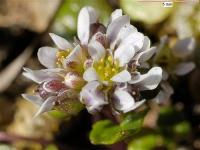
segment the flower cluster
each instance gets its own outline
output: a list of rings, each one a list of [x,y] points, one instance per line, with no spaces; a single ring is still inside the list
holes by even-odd
[[[155,89],[158,85],[162,78],[162,69],[159,67],[153,67],[147,72],[140,73],[141,68],[145,65],[147,60],[155,53],[156,49],[155,47],[150,47],[151,43],[148,37],[137,31],[135,27],[130,24],[130,18],[127,16],[122,14],[122,10],[118,9],[113,12],[110,17],[109,24],[105,26],[99,22],[98,15],[92,7],[85,7],[81,9],[78,18],[78,23],[77,28],[78,40],[75,40],[73,44],[61,37],[52,33],[49,33],[57,48],[43,47],[38,50],[38,58],[41,64],[48,69],[36,70],[32,70],[25,67],[23,75],[39,84],[34,95],[25,94],[21,95],[26,99],[40,106],[39,111],[35,114],[37,115],[55,108],[65,103],[70,99],[79,99],[87,108],[88,112],[93,113],[100,111],[106,105],[110,105],[113,111],[119,113],[125,113],[135,109],[145,102],[140,94],[140,91]]]

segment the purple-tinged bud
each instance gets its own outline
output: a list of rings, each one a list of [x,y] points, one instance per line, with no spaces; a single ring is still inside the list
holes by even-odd
[[[65,77],[65,84],[69,87],[75,89],[80,89],[84,86],[85,82],[83,78],[81,77],[79,73],[75,72],[68,72]]]

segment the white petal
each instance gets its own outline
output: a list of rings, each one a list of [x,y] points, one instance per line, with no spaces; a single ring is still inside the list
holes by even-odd
[[[160,82],[162,78],[162,69],[159,67],[154,67],[145,74],[141,75],[137,74],[139,75],[135,75],[138,77],[134,77],[131,81],[129,81],[130,84],[134,84],[141,90],[152,90],[156,88]]]
[[[78,17],[77,31],[78,37],[81,42],[82,45],[83,43],[83,45],[88,43],[89,36],[90,32],[89,29],[90,31],[90,18],[86,7],[82,9],[81,10]]]
[[[146,36],[144,36],[143,46],[142,47],[141,51],[144,51],[150,49],[151,42],[149,38]]]
[[[37,95],[23,94],[22,93],[22,97],[27,100],[36,105],[41,106],[44,101],[41,97]]]
[[[116,10],[112,12],[111,17],[111,22],[116,19],[122,16],[122,10],[120,9],[116,9]]]
[[[58,68],[52,69],[48,69],[36,70],[32,70],[28,68],[22,68],[26,71],[22,73],[24,74],[23,75],[28,78],[32,80],[37,83],[41,83],[50,79],[60,79],[60,76],[56,73],[62,72],[63,70]]]
[[[116,38],[121,28],[125,25],[130,23],[130,19],[129,17],[124,15],[125,16],[122,16],[116,19],[108,25],[107,31],[106,33],[108,40],[112,43]]]
[[[90,82],[83,87],[82,90],[80,94],[82,103],[84,103],[86,106],[89,113],[93,113],[97,111],[101,110],[102,106],[108,103],[105,99],[105,97],[102,91],[98,90],[98,88],[100,85],[100,83],[96,81],[92,81],[94,82]]]
[[[90,24],[96,23],[98,20],[98,14],[96,12],[94,8],[87,6],[86,8],[88,12],[90,19]],[[83,7],[83,9],[84,9],[84,8]]]
[[[77,45],[74,49],[67,57],[63,62],[63,65],[66,66],[67,62],[77,62],[79,64],[85,63],[84,62],[86,59],[86,57],[81,47],[79,46],[81,45]]]
[[[129,35],[124,39],[123,38],[122,43],[126,45],[127,44],[131,44],[136,50],[140,50],[143,46],[144,39],[144,35],[142,33],[138,32],[135,32]]]
[[[77,45],[72,52],[68,55],[66,59],[70,59],[70,61],[78,61],[82,60],[82,56],[84,56],[83,53],[82,49],[80,45]]]
[[[71,42],[69,42],[65,39],[53,33],[49,33],[50,36],[56,45],[60,50],[63,50],[72,49],[72,45],[69,43]]]
[[[136,60],[136,64],[139,64],[144,62],[151,58],[156,51],[156,47],[152,47],[149,49],[141,52],[133,58],[135,59],[133,60]]]
[[[172,86],[167,83],[162,83],[161,85],[162,89],[154,99],[157,103],[162,103],[167,100],[169,100],[169,99],[174,92],[173,88],[171,87]]]
[[[133,105],[134,107],[135,102],[134,98],[126,91],[121,89],[116,89],[114,92],[114,98],[113,102],[114,106],[117,110],[125,112],[131,108]]]
[[[137,30],[133,25],[127,24],[123,26],[120,30],[115,40],[112,40],[114,41],[110,44],[110,48],[113,49],[115,49],[116,46],[119,45],[120,42],[124,39],[131,34],[135,32],[137,32]]]
[[[138,63],[143,62],[144,62],[151,58],[155,52],[156,51],[156,47],[151,47],[151,48],[145,51],[141,52],[141,54],[138,60],[140,62]]]
[[[165,82],[161,84],[161,88],[167,93],[172,94],[174,93],[173,87],[167,82]]]
[[[146,100],[138,101],[140,102],[135,102],[133,97],[126,91],[120,88],[118,89],[116,89],[114,93],[114,98],[113,102],[114,106],[116,109],[125,113],[126,113],[135,109],[142,105],[145,101]]]
[[[169,100],[169,99],[171,95],[171,94],[166,93],[162,90],[160,91],[159,92],[154,99],[153,99],[156,103],[161,104],[165,101]]]
[[[139,107],[143,104],[145,104],[143,103],[147,100],[140,100],[142,101],[135,102],[135,104],[131,107],[123,112],[126,113],[130,111],[132,111]]]
[[[192,62],[189,62],[185,63],[181,63],[177,65],[174,72],[178,75],[185,75],[192,71],[195,67],[195,64]]]
[[[52,109],[54,106],[54,102],[56,101],[56,97],[55,96],[51,96],[53,97],[50,97],[46,100],[44,102],[41,106],[37,112],[34,116],[34,118],[45,112],[52,110]]]
[[[92,68],[89,68],[85,71],[83,75],[83,79],[87,81],[88,82],[93,81],[97,80],[96,81],[98,80],[98,76],[94,68],[90,67]]]
[[[193,38],[184,38],[186,39],[179,40],[176,44],[173,49],[174,54],[178,57],[183,58],[188,56],[194,51],[195,45],[195,39]]]
[[[57,49],[49,47],[43,47],[39,49],[37,54],[38,56],[38,58],[41,64],[46,67],[49,68],[54,68],[56,64],[56,55]]]
[[[77,27],[78,33],[78,37],[81,42],[81,44],[85,45],[86,43],[87,45],[88,41],[90,34],[90,24],[94,23],[96,22],[98,18],[97,19],[97,15],[95,11],[92,7],[85,7],[81,9],[79,14],[78,17],[78,23]]]
[[[114,59],[120,60],[119,61],[119,65],[121,66],[125,66],[133,57],[135,53],[135,51],[134,47],[133,47],[130,45],[122,45],[124,44],[121,45],[115,50],[114,55]]]
[[[93,59],[96,61],[101,60],[99,59],[104,58],[105,54],[105,49],[102,44],[97,41],[92,40],[88,45],[88,52],[92,58]]]
[[[124,70],[122,71],[111,78],[112,81],[117,82],[127,82],[131,80],[131,76],[129,72],[126,70]]]

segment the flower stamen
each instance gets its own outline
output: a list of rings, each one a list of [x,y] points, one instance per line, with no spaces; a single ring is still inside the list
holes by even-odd
[[[122,69],[119,65],[119,64],[118,60],[112,59],[114,58],[110,55],[108,55],[103,58],[101,58],[99,62],[95,62],[94,64],[94,67],[96,71],[99,75],[101,80],[104,81],[110,81],[111,78],[122,70]]]
[[[58,50],[58,52],[56,54],[57,59],[56,63],[57,67],[59,67],[63,68],[63,60],[68,56],[71,51],[71,49],[66,49],[68,50]]]

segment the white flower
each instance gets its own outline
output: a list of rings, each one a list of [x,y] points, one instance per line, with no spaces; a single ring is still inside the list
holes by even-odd
[[[55,107],[57,106],[64,105],[66,101],[71,100],[76,101],[74,100],[78,100],[79,93],[78,93],[80,89],[85,83],[85,82],[82,78],[77,72],[69,72],[63,69],[57,68],[51,69],[33,70],[26,68],[24,68],[25,72],[22,74],[25,76],[30,79],[31,79],[38,84],[37,89],[36,89],[34,94],[30,95],[31,94],[22,94],[23,97],[27,100],[39,106],[40,107],[38,111],[35,115],[36,116],[40,115],[40,114],[51,110]]]
[[[188,56],[190,56],[193,52],[195,48],[195,39],[191,37],[187,38],[185,38],[181,40],[177,41],[177,42],[173,48],[172,49],[174,55],[178,58],[182,59],[182,63],[181,61],[180,63],[176,65],[174,72],[177,75],[185,75],[192,71],[195,67],[195,63],[194,62],[190,62],[186,60]]]
[[[38,111],[35,116],[37,116],[42,113],[49,111],[58,105],[62,105],[66,100],[71,99],[78,99],[78,91],[84,86],[85,82],[82,77],[82,75],[84,68],[84,64],[86,57],[80,45],[76,45],[74,48],[64,39],[54,34],[50,34],[52,38],[57,45],[59,49],[47,47],[40,48],[38,51],[38,58],[41,63],[49,69],[36,70],[32,70],[24,67],[25,73],[24,71],[23,75],[28,78],[39,84],[38,89],[34,95],[22,94],[24,98],[40,106]],[[73,95],[69,93],[74,93]]]
[[[155,51],[155,47],[150,48],[150,42],[149,38],[138,32],[136,28],[130,25],[130,20],[128,16],[122,14],[122,10],[117,10],[112,13],[106,32],[98,32],[91,37],[87,46],[89,54],[93,60],[92,66],[85,71],[82,77],[89,83],[81,90],[81,95],[83,103],[88,107],[89,105],[89,111],[93,112],[100,109],[103,105],[107,104],[107,94],[104,94],[104,99],[102,95],[100,99],[95,95],[100,86],[102,86],[102,91],[108,88],[113,88],[121,83],[126,83],[133,84],[142,90],[151,90],[156,88],[160,81],[162,76],[162,69],[158,67],[152,68],[147,74],[141,75],[136,69],[129,71],[128,64],[133,60],[135,67],[144,63],[153,55]],[[116,109],[123,112],[127,112],[139,106],[137,102],[135,103],[134,97],[130,98],[130,94],[125,90],[115,88],[114,94],[115,96],[114,106],[122,105],[120,107],[116,107]],[[97,81],[99,86],[95,86],[93,90],[89,89],[90,85],[96,83]],[[126,107],[127,103],[131,104],[130,108]],[[92,100],[94,101],[95,105],[91,107]],[[84,96],[89,93],[94,96]],[[123,100],[121,94],[125,95]],[[137,76],[135,79],[135,75]]]
[[[23,97],[29,101],[39,106],[40,106],[40,108],[36,114],[35,116],[36,116],[42,113],[50,110],[55,106],[55,102],[60,100],[59,95],[62,95],[62,93],[67,91],[68,89],[68,87],[62,82],[63,80],[60,74],[64,73],[62,69],[53,69],[33,70],[26,68],[24,68],[25,72],[23,74],[34,81],[39,84],[39,85],[36,91],[36,94],[32,95],[26,94],[22,94]]]
[[[143,74],[140,73],[138,68],[147,65],[146,61],[155,53],[156,47],[150,47],[150,42],[149,38],[138,32],[136,28],[130,24],[130,19],[127,15],[122,15],[122,10],[118,9],[111,14],[111,17],[107,28],[98,22],[98,17],[94,9],[90,7],[85,7],[81,9],[78,18],[78,23],[77,27],[79,40],[73,45],[63,38],[51,33],[50,35],[54,42],[59,48],[43,47],[38,50],[38,58],[42,65],[43,65],[49,69],[35,70],[25,68],[24,75],[39,84],[35,95],[22,94],[24,98],[40,106],[39,111],[35,114],[37,115],[55,108],[58,105],[62,105],[62,103],[68,99],[76,99],[79,97],[81,102],[85,104],[89,112],[93,113],[102,109],[104,105],[108,104],[113,106],[113,110],[125,113],[133,110],[143,104],[145,100],[140,101],[139,92],[145,90],[152,90],[157,87],[162,77],[162,69],[159,67],[152,67],[147,73]]]
[[[73,49],[73,47],[68,41],[61,37],[55,34],[51,33],[50,34],[50,35],[52,39],[58,48],[47,47],[41,47],[38,51],[38,58],[41,64],[45,66],[46,68],[50,68],[63,67],[62,60],[63,59],[65,59]]]
[[[174,92],[173,88],[171,86],[167,81],[170,75],[175,75],[182,76],[187,74],[192,71],[195,67],[195,66],[194,62],[188,61],[188,59],[192,54],[195,48],[195,39],[190,37],[179,40],[178,40],[172,48],[170,48],[168,38],[169,37],[165,36],[161,38],[161,42],[159,48],[159,52],[158,50],[156,56],[155,54],[154,62],[157,65],[162,66],[163,70],[163,77],[161,83],[161,90],[158,94],[154,99],[157,103],[163,103],[164,100],[168,100]]]
[[[188,61],[189,56],[191,56],[194,50],[195,46],[195,39],[190,37],[183,39],[177,41],[175,45],[171,48],[167,45],[169,44],[168,41],[169,40],[167,36],[165,36],[161,38],[161,43],[158,50],[156,55],[154,59],[156,64],[163,67],[164,71],[162,72],[166,73],[162,76],[165,77],[164,80],[168,80],[167,79],[169,75],[167,74],[174,74],[180,76],[185,75],[192,71],[195,67],[195,63],[191,61]]]
[[[35,95],[21,94],[24,98],[40,106],[40,108],[36,114],[36,116],[42,113],[50,110],[54,108],[54,106],[60,103],[64,100],[71,99],[78,99],[78,91],[84,86],[85,82],[82,77],[84,70],[86,60],[87,62],[86,54],[81,46],[87,44],[90,34],[90,25],[98,20],[97,19],[93,8],[89,7],[84,7],[80,12],[78,19],[78,36],[81,42],[80,41],[81,47],[79,44],[73,45],[65,39],[53,33],[49,34],[52,39],[57,47],[58,48],[48,47],[43,47],[38,50],[38,58],[41,64],[49,69],[36,70],[32,70],[24,67],[25,73],[24,71],[23,75],[30,79],[39,84],[38,89]],[[70,97],[68,93],[73,93],[77,93]]]

